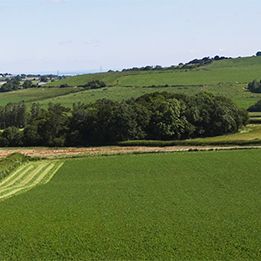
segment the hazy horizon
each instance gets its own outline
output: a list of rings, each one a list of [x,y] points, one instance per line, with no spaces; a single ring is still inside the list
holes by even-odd
[[[0,0],[0,21],[3,26],[2,31],[0,55],[0,72],[21,73],[69,73],[87,73],[111,70],[118,70],[135,66],[156,65],[168,66],[193,59],[216,55],[233,57],[244,56],[251,56],[261,49],[261,37],[258,33],[261,22],[261,2],[257,0],[239,1],[234,0],[228,1],[223,0],[215,1],[200,0],[196,1],[188,0],[163,0],[159,1],[135,0],[115,0],[111,1],[101,0],[93,1],[81,0]]]

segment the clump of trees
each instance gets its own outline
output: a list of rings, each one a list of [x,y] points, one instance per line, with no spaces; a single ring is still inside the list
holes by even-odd
[[[17,90],[22,89],[35,88],[39,86],[33,84],[32,81],[28,80],[26,80],[23,82],[21,82],[21,77],[19,76],[17,76],[13,78],[8,80],[5,84],[4,83],[0,89],[0,92],[8,92]]]
[[[0,92],[6,92],[15,91],[21,89],[36,88],[40,87],[40,82],[46,83],[50,81],[54,81],[55,79],[60,80],[66,77],[62,76],[50,75],[42,75],[44,76],[38,75],[28,75],[22,74],[6,79],[3,80],[7,82],[5,83],[0,87]],[[12,75],[6,74],[0,74],[0,76],[6,77]],[[36,83],[32,82],[34,81],[38,83]]]
[[[49,79],[47,75],[44,75],[40,77],[40,81],[46,83],[50,80]]]
[[[25,80],[22,85],[23,89],[27,89],[37,87],[31,82],[33,81],[27,80]]]
[[[19,76],[15,77],[14,78],[10,79],[5,83],[5,85],[4,83],[0,89],[0,92],[6,92],[13,91],[17,90],[21,88],[20,86],[20,82],[21,80]]]
[[[226,59],[230,59],[228,58],[223,56],[221,57],[217,55],[218,56],[212,57],[214,58],[206,57],[205,57],[201,59],[195,59],[187,63],[182,66],[183,69],[187,69],[195,67],[198,67],[212,63],[213,61],[217,61]]]
[[[121,102],[117,102],[106,99],[99,100],[92,104],[75,104],[71,110],[59,104],[49,104],[47,109],[41,108],[40,104],[33,104],[29,113],[24,109],[22,115],[22,125],[18,124],[19,120],[13,124],[9,123],[5,126],[4,130],[0,136],[0,146],[81,146],[113,144],[120,141],[129,140],[147,139],[158,140],[175,140],[199,137],[213,136],[237,132],[242,126],[246,124],[248,119],[247,112],[236,107],[230,100],[223,97],[217,97],[207,93],[201,93],[191,97],[183,95],[164,93],[158,93],[147,94],[135,99],[131,99]],[[23,126],[24,130],[18,129]]]
[[[92,80],[85,84],[80,86],[81,87],[83,87],[89,89],[97,89],[106,87],[106,86],[105,82],[104,82],[100,80]]]
[[[261,112],[261,100],[258,101],[258,102],[250,107],[249,107],[248,111],[251,112]]]
[[[247,88],[250,92],[257,93],[261,93],[261,81],[253,80],[255,81],[250,82],[247,87]]]

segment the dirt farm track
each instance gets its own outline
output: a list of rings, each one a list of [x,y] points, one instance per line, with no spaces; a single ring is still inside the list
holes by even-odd
[[[76,156],[93,155],[112,155],[117,154],[140,153],[146,153],[169,152],[201,151],[220,150],[245,149],[261,149],[261,146],[228,146],[224,147],[220,146],[180,146],[158,147],[134,146],[125,147],[117,146],[110,146],[106,147],[97,147],[75,148],[40,148],[0,148],[0,159],[14,153],[20,153],[28,156],[35,157],[47,158],[64,157]]]

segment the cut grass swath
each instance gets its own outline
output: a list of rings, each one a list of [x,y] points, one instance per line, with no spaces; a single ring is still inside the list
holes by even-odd
[[[0,183],[0,200],[4,200],[23,192],[25,192],[31,189],[37,185],[44,184],[48,183],[55,174],[63,164],[63,162],[41,161],[43,162],[38,162],[28,163],[20,167],[9,176]]]

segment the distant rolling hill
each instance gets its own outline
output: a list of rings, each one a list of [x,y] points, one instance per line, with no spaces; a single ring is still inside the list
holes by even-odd
[[[69,77],[60,81],[50,83],[46,92],[43,97],[40,91],[33,100],[34,102],[38,100],[41,104],[46,105],[50,102],[56,102],[71,107],[74,103],[79,102],[90,103],[102,98],[106,98],[116,100],[120,100],[139,96],[143,94],[158,91],[164,91],[188,94],[194,94],[200,91],[206,91],[231,98],[236,104],[243,108],[247,108],[261,98],[261,94],[253,94],[245,90],[247,83],[255,79],[261,79],[261,57],[246,57],[240,58],[216,61],[208,65],[202,66],[195,69],[183,69],[156,71],[113,72],[105,73],[91,74]],[[108,85],[105,88],[93,90],[83,90],[80,88],[63,88],[63,91],[57,91],[58,87],[63,84],[67,84],[74,87],[85,84],[92,80],[102,80]],[[15,93],[11,94],[0,94],[0,104],[15,100],[16,101],[24,99],[26,102],[31,103],[33,99],[26,99],[30,94],[30,90],[20,91],[16,98]],[[49,92],[53,94],[49,97],[45,94]],[[27,92],[27,96],[22,94]]]

